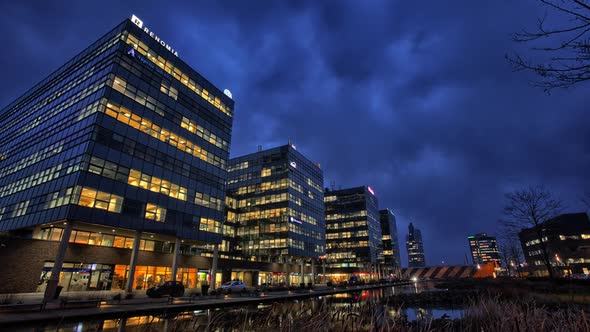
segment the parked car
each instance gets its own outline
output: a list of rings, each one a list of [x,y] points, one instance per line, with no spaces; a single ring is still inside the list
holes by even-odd
[[[183,284],[179,281],[168,281],[163,284],[149,288],[146,292],[147,296],[153,298],[158,298],[167,295],[174,297],[179,297],[183,295],[185,290]]]
[[[233,281],[227,282],[223,284],[219,287],[220,290],[227,293],[236,292],[240,292],[246,289],[246,285],[241,281],[235,280]]]

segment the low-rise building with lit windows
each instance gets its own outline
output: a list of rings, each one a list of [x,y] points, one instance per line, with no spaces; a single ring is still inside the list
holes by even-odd
[[[468,236],[469,245],[472,256],[472,260],[474,265],[482,265],[493,262],[500,266],[500,255],[498,250],[496,237],[489,236],[485,233],[479,233],[474,235]]]
[[[318,164],[311,161],[298,151],[292,143],[282,146],[265,150],[231,159],[228,168],[227,201],[227,223],[224,229],[224,241],[221,247],[221,256],[226,255],[230,258],[269,263],[286,263],[299,264],[294,272],[292,267],[279,273],[266,270],[257,271],[259,282],[272,284],[281,283],[289,284],[301,282],[313,282],[310,272],[316,259],[325,254],[325,228],[323,194],[323,172]],[[301,267],[303,267],[305,275],[302,279]]]
[[[383,264],[382,268],[385,275],[401,277],[400,274],[401,263],[397,227],[395,215],[390,209],[379,210],[382,236],[383,256]]]
[[[184,62],[172,48],[137,18],[124,21],[13,102],[0,111],[0,232],[4,233],[0,255],[3,267],[10,275],[0,286],[0,293],[46,291],[50,295],[58,284],[66,291],[106,289],[142,290],[166,280],[179,279],[189,288],[195,287],[211,273],[211,256],[215,245],[221,243],[224,212],[226,169],[229,157],[234,101]]]
[[[590,219],[586,213],[571,213],[560,215],[540,225],[540,230],[541,237],[540,239],[538,229],[532,228],[523,229],[519,234],[520,241],[522,246],[529,273],[535,276],[547,276],[548,272],[544,262],[541,241],[546,244],[549,261],[556,275],[585,274],[590,274]]]
[[[346,189],[334,190],[325,189],[324,200],[326,212],[326,264],[329,270],[328,279],[336,282],[348,280],[353,274],[363,279],[377,278],[378,273],[379,259],[382,254],[382,237],[378,201],[373,189],[369,186],[364,186]]]

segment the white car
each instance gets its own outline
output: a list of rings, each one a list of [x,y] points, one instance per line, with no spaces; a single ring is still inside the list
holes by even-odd
[[[240,292],[246,289],[246,285],[241,281],[231,281],[223,284],[220,287],[221,290],[229,293],[230,292]]]

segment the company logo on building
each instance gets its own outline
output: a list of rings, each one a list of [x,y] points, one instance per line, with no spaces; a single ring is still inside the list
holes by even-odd
[[[225,95],[232,99],[233,99],[231,91],[229,89],[225,89],[223,92]]]
[[[375,193],[373,189],[369,186],[367,186],[368,191],[374,196],[375,196]]]
[[[176,51],[168,44],[158,36],[154,34],[154,32],[149,30],[149,29],[150,28],[142,26],[144,25],[143,21],[136,16],[132,14],[131,21],[140,28],[152,38],[155,40],[159,43],[169,51],[176,56],[178,56],[178,52]]]
[[[160,74],[164,75],[166,74],[161,68],[156,66],[150,61],[138,53],[136,55],[135,49],[131,46],[127,53],[130,56],[136,59],[140,62],[154,70],[158,71]]]
[[[290,164],[291,167],[296,168],[297,168],[297,165],[295,161],[291,161]]]
[[[302,221],[295,218],[291,216],[289,219],[289,221],[293,223],[302,224]]]

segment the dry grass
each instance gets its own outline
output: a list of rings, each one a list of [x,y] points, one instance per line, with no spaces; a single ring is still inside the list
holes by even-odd
[[[590,318],[587,312],[580,307],[575,306],[563,307],[550,307],[543,305],[539,305],[531,301],[510,300],[510,301],[500,301],[496,298],[486,298],[468,307],[465,311],[463,319],[459,322],[460,330],[471,331],[559,331],[569,332],[572,331],[590,332]]]
[[[486,298],[466,307],[463,318],[455,320],[427,319],[416,322],[408,322],[405,317],[390,314],[391,308],[375,301],[368,301],[341,307],[335,307],[328,304],[320,304],[314,305],[307,302],[289,305],[282,303],[276,303],[270,307],[251,312],[242,309],[213,312],[207,316],[196,316],[189,319],[176,319],[169,330],[178,332],[195,331],[274,331],[280,332],[367,331],[414,331],[418,332],[437,331],[484,331],[488,332],[535,331],[577,331],[590,332],[590,316],[579,307],[559,308],[552,308],[525,301],[501,301],[497,298]]]

